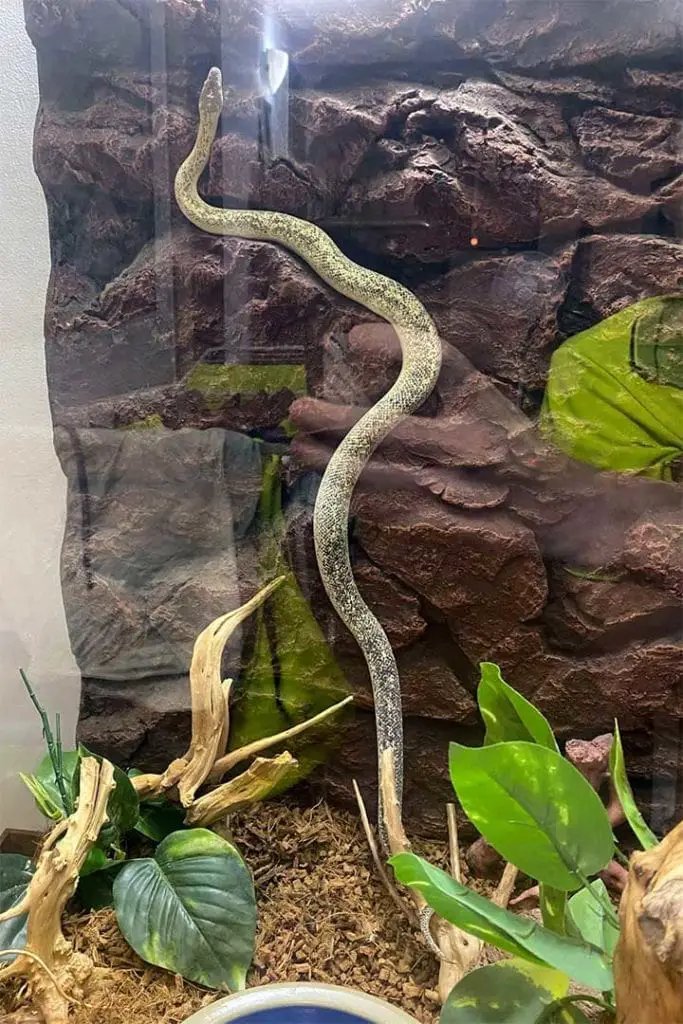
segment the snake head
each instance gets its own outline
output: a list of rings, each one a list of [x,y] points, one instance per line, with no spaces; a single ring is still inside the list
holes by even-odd
[[[223,104],[222,73],[220,69],[216,67],[212,67],[209,72],[202,88],[199,101],[199,108],[202,115],[212,119],[217,119],[221,112]]]

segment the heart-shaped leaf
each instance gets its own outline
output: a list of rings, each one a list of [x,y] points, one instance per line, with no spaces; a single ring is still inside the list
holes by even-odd
[[[603,950],[608,956],[612,957],[619,937],[619,930],[606,913],[605,902],[609,903],[609,894],[602,880],[598,879],[591,882],[590,889],[584,888],[571,897],[568,903],[568,912],[577,932],[584,941]]]
[[[35,870],[30,860],[18,854],[0,854],[0,913],[3,913],[16,905],[24,896]],[[22,949],[26,942],[26,932],[27,914],[0,922],[0,949]]]
[[[166,801],[162,804],[142,802],[140,803],[139,816],[135,826],[138,832],[155,842],[160,842],[167,836],[174,832],[182,830],[184,826],[185,809]]]
[[[243,989],[254,949],[256,924],[256,910],[253,883],[248,869],[235,847],[209,830],[192,829],[171,834],[160,843],[153,858],[136,859],[123,866],[114,883],[114,903],[119,927],[132,948],[144,959],[206,987],[234,991]]]
[[[451,780],[465,813],[491,845],[507,860],[543,884],[568,891],[580,889],[586,876],[597,873],[609,863],[614,849],[612,830],[604,806],[595,790],[572,764],[555,751],[533,743],[509,742],[480,748],[451,744],[449,754]]]
[[[649,849],[657,845],[659,841],[645,821],[635,801],[627,775],[623,748],[617,720],[615,721],[614,736],[610,752],[610,771],[612,780],[627,820],[634,833],[645,850]]]
[[[485,746],[508,741],[523,741],[534,742],[553,750],[559,750],[551,727],[543,715],[525,698],[503,680],[499,667],[495,663],[480,663],[480,681],[477,693],[479,708],[486,727]]]
[[[559,1016],[548,1016],[549,1008],[569,991],[569,978],[562,972],[513,959],[500,962],[471,971],[451,991],[440,1016],[440,1024],[536,1024],[540,1021],[557,1024],[563,1019]]]
[[[399,882],[418,889],[432,908],[442,917],[463,930],[517,957],[545,964],[564,972],[577,981],[601,991],[611,989],[613,982],[610,965],[600,951],[570,937],[558,935],[531,919],[519,916],[498,906],[486,898],[454,880],[451,876],[413,854],[399,854],[390,860]]]

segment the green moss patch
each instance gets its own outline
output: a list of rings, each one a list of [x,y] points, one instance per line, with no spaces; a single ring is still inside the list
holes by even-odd
[[[307,394],[306,370],[304,364],[261,364],[257,365],[231,364],[216,365],[204,363],[199,363],[194,366],[185,379],[185,386],[188,390],[200,392],[205,399],[209,408],[218,410],[227,396],[235,394],[255,395],[260,393],[271,394],[287,390],[298,396]]]

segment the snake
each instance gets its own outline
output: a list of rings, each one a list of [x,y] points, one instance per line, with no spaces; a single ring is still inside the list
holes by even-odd
[[[208,72],[198,102],[199,121],[193,148],[177,170],[174,187],[176,201],[185,218],[206,233],[274,243],[294,253],[330,288],[374,313],[392,325],[400,341],[402,356],[400,373],[390,388],[351,428],[333,451],[319,485],[313,512],[314,547],[320,577],[331,604],[360,647],[369,671],[375,712],[377,751],[380,780],[386,751],[390,751],[397,811],[401,815],[403,787],[403,724],[401,691],[397,662],[385,630],[364,601],[355,582],[350,558],[348,526],[352,494],[361,474],[374,451],[395,426],[418,409],[432,393],[440,372],[442,349],[436,326],[418,298],[399,282],[350,260],[323,230],[308,220],[277,211],[215,207],[203,200],[198,191],[199,178],[208,164],[224,101],[221,69],[214,67]],[[382,845],[387,849],[388,837],[380,790],[378,825]]]

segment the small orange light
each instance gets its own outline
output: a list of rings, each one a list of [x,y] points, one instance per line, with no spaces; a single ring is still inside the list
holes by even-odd
[[[478,237],[474,236],[473,235],[470,239],[470,244],[473,248],[474,247],[478,246],[479,242],[479,241]]]

